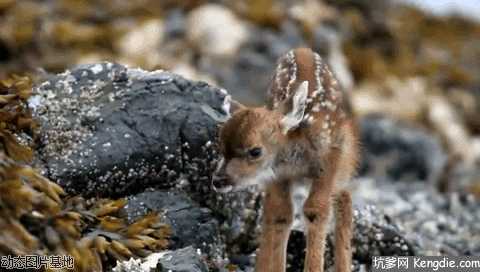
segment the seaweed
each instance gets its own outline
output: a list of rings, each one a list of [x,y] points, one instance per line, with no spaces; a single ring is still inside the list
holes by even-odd
[[[7,79],[0,81],[0,150],[4,150],[7,155],[15,160],[26,162],[31,160],[33,156],[33,152],[30,147],[19,143],[19,138],[14,134],[21,133],[26,133],[32,136],[37,124],[31,119],[31,113],[26,105],[26,101],[31,94],[31,86],[32,84],[30,78],[26,76],[19,76],[15,75]]]

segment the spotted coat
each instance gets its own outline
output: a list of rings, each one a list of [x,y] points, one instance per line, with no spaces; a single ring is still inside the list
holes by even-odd
[[[348,101],[337,80],[320,55],[307,48],[298,48],[290,51],[279,59],[267,96],[267,101],[269,109],[279,111],[284,114],[292,110],[292,99],[301,83],[308,81],[308,92],[305,111],[301,126],[307,128],[313,126],[320,126],[320,138],[324,145],[332,143],[332,132],[336,130],[337,125],[351,114]]]

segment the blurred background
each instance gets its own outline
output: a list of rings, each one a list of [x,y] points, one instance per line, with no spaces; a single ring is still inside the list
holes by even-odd
[[[367,150],[379,158],[362,163],[357,188],[360,201],[383,205],[388,215],[405,218],[405,231],[413,234],[422,233],[431,237],[450,229],[452,236],[437,244],[424,246],[426,253],[448,252],[458,254],[480,252],[480,237],[473,224],[479,216],[476,199],[480,198],[480,35],[480,2],[476,0],[396,0],[303,0],[187,1],[123,0],[0,0],[0,79],[12,73],[56,73],[78,64],[108,60],[149,70],[163,69],[225,88],[237,99],[246,104],[261,105],[278,57],[293,47],[307,46],[320,53],[329,64],[343,86],[351,93],[354,111],[361,118],[362,140]]]
[[[326,59],[345,88],[352,92],[355,112],[361,116],[372,113],[379,113],[428,128],[441,138],[443,144],[454,158],[453,163],[460,161],[474,165],[480,153],[480,2],[473,0],[456,1],[448,0],[435,1],[409,0],[402,1],[320,0],[289,1],[285,0],[210,1],[194,0],[181,1],[124,0],[53,0],[31,1],[0,0],[0,78],[12,73],[60,72],[77,64],[108,60],[146,69],[167,69],[193,79],[202,80],[226,89],[242,102],[249,104],[261,104],[277,58],[291,48],[299,46],[311,47]],[[480,184],[476,182],[471,184],[470,190],[480,196]]]

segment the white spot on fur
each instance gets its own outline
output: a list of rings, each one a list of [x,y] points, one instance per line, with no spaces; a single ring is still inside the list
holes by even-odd
[[[294,216],[294,221],[292,227],[294,230],[304,231],[305,221],[303,210],[304,203],[310,192],[312,181],[310,180],[304,180],[304,181],[293,183],[291,189],[291,196],[293,208]]]
[[[315,71],[316,87],[316,91],[320,93],[320,92],[324,92],[323,86],[322,85],[320,76],[321,66],[321,57],[316,53],[314,53],[315,63]]]
[[[297,73],[297,65],[295,57],[294,52],[292,49],[291,51],[287,53],[287,60],[292,66],[293,71],[292,72],[290,79],[286,87],[287,96],[289,96],[291,92],[291,85],[296,81]]]
[[[329,100],[328,100],[326,101],[325,102],[325,106],[328,110],[333,111],[337,110],[336,109],[336,104]]]
[[[244,188],[249,186],[258,185],[262,187],[275,180],[276,176],[272,168],[273,167],[265,167],[256,172],[256,174],[252,176],[244,178],[238,181],[238,186],[235,187],[236,190],[244,189]]]
[[[307,118],[307,123],[310,124],[312,124],[314,120],[313,116],[309,116],[308,120]]]

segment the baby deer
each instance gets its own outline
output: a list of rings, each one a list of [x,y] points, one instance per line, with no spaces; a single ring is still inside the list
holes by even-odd
[[[247,108],[237,103],[231,105],[232,116],[223,126],[220,132],[220,146],[223,156],[213,181],[215,183],[223,182],[238,188],[250,185],[259,185],[266,190],[264,201],[264,210],[260,245],[256,261],[256,272],[278,272],[285,271],[287,241],[295,218],[302,218],[307,238],[305,271],[324,271],[324,248],[328,223],[333,205],[336,219],[335,232],[335,270],[339,272],[351,271],[352,208],[350,194],[344,187],[355,171],[358,152],[356,127],[346,95],[340,88],[337,81],[319,55],[307,48],[301,48],[290,51],[280,59],[268,93],[268,107]]]

